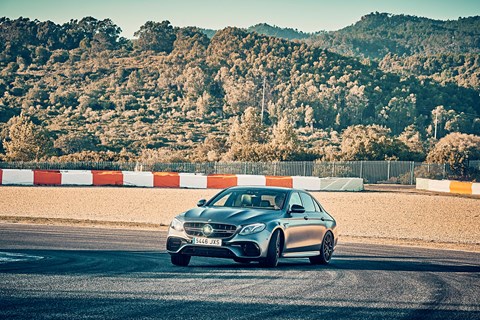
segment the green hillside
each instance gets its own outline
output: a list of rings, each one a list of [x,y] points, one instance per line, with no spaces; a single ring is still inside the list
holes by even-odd
[[[407,71],[406,63],[392,56],[390,65],[386,59],[381,63],[339,54],[305,42],[291,41],[234,28],[221,29],[210,39],[198,28],[175,28],[168,22],[146,22],[136,34],[138,40],[129,40],[119,37],[121,29],[108,19],[100,20],[88,17],[79,21],[74,20],[62,25],[25,19],[12,20],[5,18],[0,20],[0,104],[1,139],[7,142],[14,140],[15,125],[31,119],[47,140],[52,141],[54,147],[42,156],[62,160],[131,158],[187,161],[248,160],[356,159],[423,159],[437,126],[437,139],[453,132],[480,134],[480,100],[478,86],[461,86],[456,82],[444,82],[428,77],[417,77],[417,67],[411,73],[393,74],[398,65]],[[354,153],[341,143],[353,135],[368,136],[379,141],[379,149],[370,152],[367,140],[363,153]],[[466,55],[462,61],[452,63],[457,69],[458,80],[477,76],[478,62],[474,56]],[[443,77],[439,68],[424,68],[428,76]],[[263,104],[265,110],[262,124],[260,112]],[[11,160],[9,150],[0,150]],[[463,71],[461,64],[472,67]]]

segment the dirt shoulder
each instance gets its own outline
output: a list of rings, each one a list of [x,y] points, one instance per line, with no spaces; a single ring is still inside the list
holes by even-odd
[[[456,196],[423,192],[415,192],[413,188],[400,186],[376,187],[366,186],[366,192],[316,192],[312,193],[337,220],[342,242],[376,243],[454,249],[480,252],[480,198]],[[0,186],[0,222],[87,226],[119,228],[164,229],[175,215],[195,206],[198,199],[211,197],[220,190],[94,187],[20,187]]]

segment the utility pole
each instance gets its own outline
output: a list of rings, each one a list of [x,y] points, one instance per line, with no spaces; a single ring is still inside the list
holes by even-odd
[[[263,126],[263,120],[265,104],[265,94],[266,82],[266,78],[264,75],[263,82],[263,86],[262,97],[262,101],[261,118],[261,123]]]
[[[434,137],[435,141],[437,138],[437,133],[438,117],[438,112],[435,112],[435,124]]]

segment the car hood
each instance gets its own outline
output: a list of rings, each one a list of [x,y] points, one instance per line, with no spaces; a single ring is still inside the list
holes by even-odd
[[[185,221],[210,221],[214,223],[222,223],[238,225],[244,225],[249,223],[262,222],[271,220],[277,218],[281,215],[281,211],[275,210],[244,208],[214,207],[198,207],[190,210],[184,213],[183,217]]]

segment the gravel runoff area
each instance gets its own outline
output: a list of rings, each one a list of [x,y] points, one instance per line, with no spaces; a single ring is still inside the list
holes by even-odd
[[[419,192],[410,187],[367,186],[365,192],[312,192],[328,212],[334,216],[338,223],[340,234],[340,241],[421,246],[472,251],[480,252],[480,197],[470,196],[463,197],[446,194]],[[125,228],[159,228],[168,224],[175,215],[195,206],[197,201],[202,198],[210,198],[220,190],[202,189],[168,189],[146,188],[104,187],[40,187],[0,186],[0,222],[14,222],[23,223],[79,225]]]

